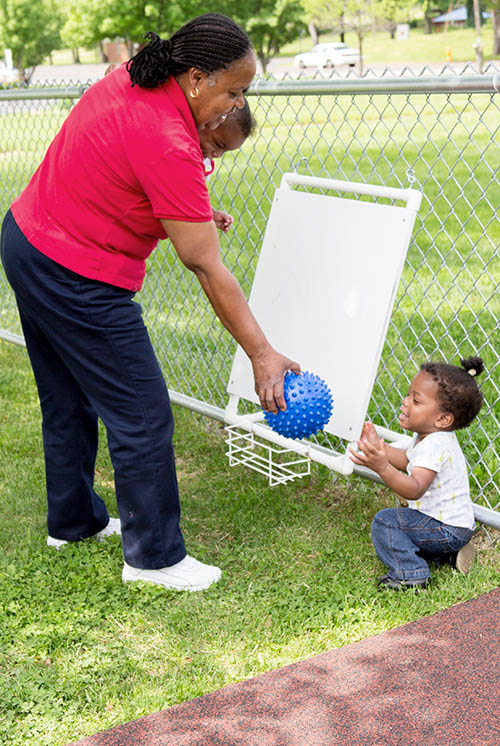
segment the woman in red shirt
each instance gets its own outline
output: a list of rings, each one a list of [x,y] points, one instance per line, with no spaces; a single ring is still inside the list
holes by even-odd
[[[48,545],[59,547],[70,541],[121,532],[124,560],[123,581],[144,580],[179,590],[203,590],[220,578],[220,570],[187,555],[179,525],[180,511],[172,443],[173,423],[167,389],[134,295],[142,285],[146,259],[160,239],[169,236],[183,265],[194,272],[218,317],[251,358],[257,392],[264,409],[284,408],[283,377],[288,368],[299,373],[300,366],[272,348],[255,320],[234,277],[223,264],[205,180],[204,167],[197,131],[216,127],[231,111],[244,105],[244,94],[255,74],[255,57],[247,36],[229,17],[208,13],[189,22],[166,41],[149,33],[150,43],[128,62],[90,87],[70,113],[24,192],[13,202],[2,226],[1,253],[6,275],[15,292],[26,342],[37,384],[41,406],[48,503]],[[107,429],[120,519],[110,519],[104,503],[93,488],[99,416]]]

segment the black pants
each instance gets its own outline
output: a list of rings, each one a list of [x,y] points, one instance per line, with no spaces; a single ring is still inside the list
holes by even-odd
[[[128,564],[135,567],[154,569],[174,564],[184,558],[186,553],[179,525],[180,511],[172,441],[173,421],[168,392],[145,326],[140,305],[134,301],[132,292],[80,276],[47,258],[29,243],[8,211],[2,226],[1,255],[7,277],[15,293],[29,356],[37,384],[41,407],[48,504],[48,532],[55,538],[75,540],[93,535],[108,523],[107,509],[93,487],[98,434],[97,417],[105,424],[115,477],[116,496],[122,528],[123,553]]]

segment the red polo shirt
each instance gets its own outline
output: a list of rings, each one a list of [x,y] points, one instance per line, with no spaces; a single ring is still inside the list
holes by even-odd
[[[20,229],[33,246],[56,262],[81,275],[135,291],[141,288],[145,271],[145,261],[159,240],[166,237],[160,218],[202,223],[213,219],[205,178],[204,165],[195,124],[183,92],[173,77],[153,90],[132,86],[124,65],[88,89],[70,113],[25,190],[13,203],[12,212]]]

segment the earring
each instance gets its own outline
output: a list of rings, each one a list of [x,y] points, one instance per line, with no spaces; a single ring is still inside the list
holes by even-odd
[[[199,93],[199,90],[197,86],[195,86],[194,91],[194,93],[192,89],[190,92],[189,91],[191,97],[194,98],[198,97]]]

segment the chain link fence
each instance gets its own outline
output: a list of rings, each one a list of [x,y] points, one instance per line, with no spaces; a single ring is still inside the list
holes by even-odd
[[[220,237],[224,258],[248,296],[274,192],[284,172],[291,171],[338,179],[421,189],[423,196],[367,415],[378,425],[397,431],[399,406],[413,375],[425,359],[441,359],[454,363],[472,354],[481,355],[487,368],[480,381],[486,400],[480,415],[467,430],[458,434],[470,465],[472,496],[486,523],[500,527],[500,507],[499,300],[500,106],[500,72],[491,64],[482,76],[467,68],[459,75],[450,73],[394,76],[387,71],[380,75],[313,77],[257,78],[248,95],[259,129],[239,152],[224,155],[209,183],[213,207],[232,213],[236,223],[228,235]],[[194,276],[181,265],[168,242],[162,242],[150,258],[144,288],[138,296],[174,401],[222,420],[227,397],[225,391],[235,347],[232,339],[216,319]],[[0,91],[0,159],[3,213],[28,180],[68,112],[87,87],[80,84]],[[13,297],[0,270],[0,337],[23,344]],[[318,441],[322,447],[335,450],[339,444],[324,436]]]

